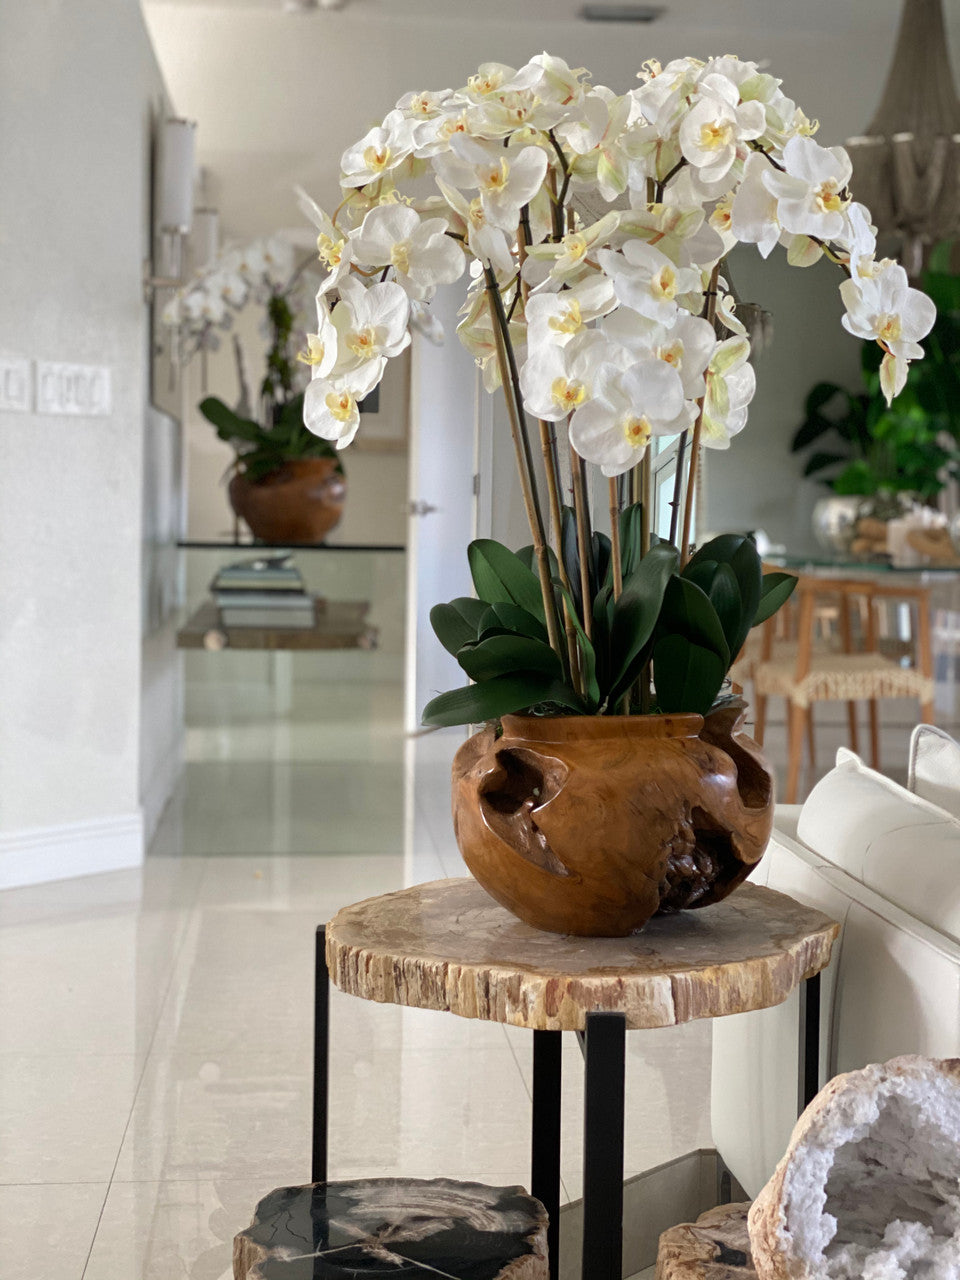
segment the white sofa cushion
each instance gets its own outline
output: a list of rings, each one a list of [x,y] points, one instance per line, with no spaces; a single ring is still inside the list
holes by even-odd
[[[934,726],[922,724],[915,728],[911,737],[908,780],[908,787],[913,793],[945,809],[956,818],[960,818],[960,744],[942,730]]]
[[[825,859],[919,920],[956,941],[960,941],[960,820],[943,808],[913,793],[864,765],[854,753],[840,749],[836,767],[814,787],[801,811],[796,832],[800,841]]]

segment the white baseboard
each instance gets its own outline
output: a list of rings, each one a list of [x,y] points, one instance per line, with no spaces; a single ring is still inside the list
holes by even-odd
[[[143,815],[140,811],[111,818],[91,820],[12,832],[0,832],[0,890],[136,867],[142,865],[144,853],[144,834]]]

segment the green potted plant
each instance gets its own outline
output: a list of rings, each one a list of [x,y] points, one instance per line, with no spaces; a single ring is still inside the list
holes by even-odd
[[[313,377],[303,400],[306,425],[342,449],[360,428],[358,404],[403,345],[439,285],[471,272],[459,335],[482,368],[487,388],[503,387],[531,544],[517,552],[488,539],[467,548],[476,595],[436,606],[433,627],[473,684],[436,696],[423,711],[426,725],[487,724],[461,747],[454,762],[454,826],[464,860],[485,889],[527,923],[566,933],[622,935],[642,927],[653,913],[715,903],[737,886],[761,856],[772,825],[773,780],[754,743],[741,732],[744,707],[724,681],[748,631],[788,599],[794,579],[764,572],[751,538],[731,532],[693,550],[692,519],[702,449],[725,448],[744,426],[755,383],[746,334],[733,309],[722,261],[736,242],[755,243],[765,256],[781,241],[793,263],[828,256],[843,268],[844,325],[881,346],[880,384],[892,401],[933,322],[933,306],[892,262],[876,262],[868,211],[850,198],[848,156],[814,143],[808,118],[757,65],[729,57],[644,64],[640,85],[619,96],[547,53],[520,68],[487,62],[460,89],[408,94],[341,158],[342,200],[333,219],[315,208],[320,258],[329,271],[318,292],[318,333],[311,338]],[[657,435],[679,439],[670,539],[653,535],[650,443]],[[590,507],[584,471],[592,465],[605,476],[608,514]],[[629,192],[630,206],[585,221],[577,212],[575,193],[595,208]]]
[[[294,270],[291,252],[283,241],[265,240],[223,252],[179,292],[165,311],[166,322],[178,328],[185,358],[216,348],[220,332],[231,328],[235,314],[251,302],[262,305],[269,342],[254,415],[239,340],[233,335],[240,395],[235,409],[216,396],[206,396],[198,409],[235,453],[228,489],[231,505],[259,541],[281,545],[321,542],[341,519],[346,492],[344,468],[335,448],[306,429],[303,422],[303,365],[297,361],[295,329],[299,289],[307,262]]]

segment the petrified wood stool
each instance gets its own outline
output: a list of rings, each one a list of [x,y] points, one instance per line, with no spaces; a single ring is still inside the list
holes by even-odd
[[[328,976],[340,990],[363,999],[437,1010],[533,1030],[531,1192],[548,1210],[550,1275],[557,1280],[560,1183],[561,1031],[581,1032],[585,1061],[583,1276],[588,1280],[620,1280],[622,1257],[625,1030],[657,1028],[777,1005],[802,983],[804,1029],[801,1080],[804,1105],[818,1090],[819,972],[828,963],[839,926],[819,912],[764,887],[746,883],[724,901],[695,911],[654,918],[639,934],[626,938],[584,938],[545,933],[523,924],[470,879],[450,879],[416,886],[346,907],[318,932],[317,955],[313,1176],[317,1182],[326,1178],[327,1148]]]
[[[251,1226],[234,1237],[234,1280],[345,1280],[359,1276],[409,1280],[547,1280],[546,1210],[519,1187],[495,1187],[442,1179],[430,1180],[378,1178],[279,1188],[258,1203]]]
[[[700,1216],[696,1223],[681,1224],[663,1233],[660,1238],[656,1274],[657,1280],[757,1280],[757,1274],[752,1265],[747,1220],[750,1202],[714,1208]]]

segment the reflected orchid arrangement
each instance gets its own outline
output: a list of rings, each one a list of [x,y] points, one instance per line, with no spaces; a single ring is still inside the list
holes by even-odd
[[[757,64],[730,56],[645,63],[637,86],[620,96],[545,52],[519,69],[487,62],[460,89],[408,94],[341,158],[342,202],[331,218],[306,198],[302,203],[318,228],[318,253],[327,273],[317,296],[318,328],[305,355],[313,375],[304,397],[304,421],[310,430],[343,449],[359,430],[358,402],[380,381],[387,361],[408,346],[438,286],[471,275],[458,334],[481,368],[487,389],[504,388],[533,546],[517,555],[491,543],[471,546],[471,568],[484,613],[452,603],[461,624],[436,630],[477,684],[431,702],[427,722],[486,718],[522,708],[592,711],[708,710],[746,631],[790,594],[778,574],[760,578],[759,560],[742,539],[689,559],[693,503],[701,448],[724,448],[745,425],[755,386],[748,335],[738,316],[722,262],[736,243],[755,244],[764,258],[782,244],[792,265],[808,266],[825,256],[841,270],[845,329],[882,347],[881,382],[888,402],[902,387],[936,311],[893,259],[876,260],[875,228],[849,190],[851,163],[843,149],[819,146],[814,123]],[[650,440],[660,435],[681,439],[670,544],[650,532]],[[592,533],[582,463],[596,464],[610,483],[611,538]],[[549,522],[538,491],[528,417],[536,422],[545,466]],[[561,504],[560,448],[570,451],[572,506]],[[529,619],[503,617],[505,606],[522,609]]]

